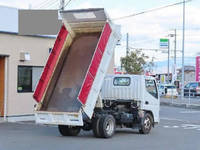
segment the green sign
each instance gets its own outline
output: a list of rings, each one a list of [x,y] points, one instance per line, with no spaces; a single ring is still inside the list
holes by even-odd
[[[169,39],[160,39],[160,48],[163,49],[167,49],[169,45]]]
[[[160,39],[160,42],[168,42],[170,40],[168,39]]]

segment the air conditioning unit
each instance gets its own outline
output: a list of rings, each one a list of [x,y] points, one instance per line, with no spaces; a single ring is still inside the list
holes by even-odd
[[[30,61],[30,53],[26,52],[20,52],[20,61]]]

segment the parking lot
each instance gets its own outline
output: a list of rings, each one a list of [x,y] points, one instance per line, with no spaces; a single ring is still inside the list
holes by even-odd
[[[160,111],[161,119],[160,124],[153,129],[149,135],[140,135],[137,130],[125,129],[118,129],[116,133],[113,138],[109,139],[99,139],[94,137],[92,132],[82,131],[78,137],[62,137],[57,130],[57,127],[52,126],[36,125],[32,122],[8,123],[0,123],[0,150],[42,150],[46,149],[51,150],[71,149],[75,150],[82,149],[94,149],[98,150],[107,149],[119,150],[124,149],[160,150],[185,150],[192,149],[196,150],[200,145],[199,141],[200,135],[200,111],[173,107],[162,106]]]

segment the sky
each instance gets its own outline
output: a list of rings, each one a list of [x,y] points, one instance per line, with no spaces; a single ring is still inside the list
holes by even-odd
[[[159,49],[159,38],[170,38],[170,64],[173,64],[174,48],[174,37],[169,37],[168,34],[174,33],[174,29],[178,30],[177,31],[177,58],[179,66],[181,65],[182,35],[182,17],[183,13],[182,5],[175,6],[144,14],[120,20],[113,20],[116,18],[143,11],[152,9],[182,1],[182,0],[118,0],[71,0],[71,2],[67,5],[65,9],[94,8],[103,7],[106,11],[115,24],[121,25],[122,38],[120,43],[121,45],[116,47],[115,54],[115,65],[120,67],[120,57],[126,56],[126,33],[129,33],[129,46],[133,48],[154,49]],[[195,57],[200,51],[200,21],[199,17],[200,11],[200,0],[193,0],[190,2],[186,3],[185,44],[185,65],[195,65]],[[33,9],[57,9],[59,6],[59,0],[0,0],[0,5],[19,8],[24,9],[32,8]],[[160,51],[143,50],[143,52],[151,58],[153,57],[156,64],[155,72],[166,72],[167,68],[167,54]]]

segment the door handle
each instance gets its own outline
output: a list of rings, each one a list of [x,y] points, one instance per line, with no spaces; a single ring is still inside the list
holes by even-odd
[[[148,105],[150,103],[147,101],[145,101],[145,104]]]

